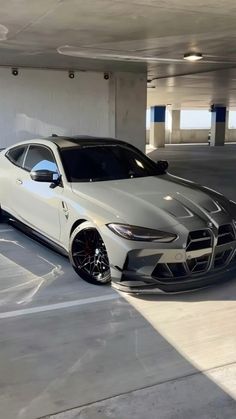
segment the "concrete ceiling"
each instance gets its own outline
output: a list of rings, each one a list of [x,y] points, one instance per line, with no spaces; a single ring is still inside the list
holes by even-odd
[[[234,0],[141,0],[0,0],[0,65],[9,66],[47,67],[56,68],[111,71],[115,70],[128,71],[148,71],[148,79],[152,80],[150,86],[156,87],[148,89],[150,103],[170,103],[176,106],[203,106],[214,101],[236,105],[236,69],[236,4]],[[189,51],[195,51],[204,53],[204,59],[196,64],[183,61],[183,54]]]
[[[225,105],[231,108],[236,108],[236,71],[233,67],[232,69],[225,69],[181,76],[163,78],[155,80],[148,84],[148,107],[156,105],[170,105],[175,109],[183,109],[192,108],[192,109],[209,107],[213,104],[218,104]]]

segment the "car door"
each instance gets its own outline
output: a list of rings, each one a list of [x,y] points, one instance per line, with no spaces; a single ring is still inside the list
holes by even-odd
[[[17,174],[15,181],[15,187],[17,199],[17,211],[21,220],[34,229],[55,241],[59,242],[60,234],[60,229],[59,206],[63,188],[59,186],[55,188],[50,187],[51,184],[47,182],[37,182],[33,180],[30,175],[30,171],[45,170],[59,173],[56,160],[51,149],[46,146],[38,144],[31,144],[28,149],[24,161],[23,167]]]
[[[0,199],[1,205],[4,210],[8,212],[12,215],[17,217],[18,214],[17,209],[17,193],[16,184],[18,176],[22,173],[22,167],[27,149],[28,145],[24,144],[12,148],[7,151],[3,158],[1,162],[0,174],[1,176],[0,195]]]

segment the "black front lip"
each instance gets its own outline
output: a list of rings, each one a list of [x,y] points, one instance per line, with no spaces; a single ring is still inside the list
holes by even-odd
[[[129,293],[148,294],[171,294],[188,292],[211,286],[212,285],[222,283],[231,280],[236,279],[236,263],[226,268],[216,272],[211,272],[200,277],[193,277],[181,281],[181,280],[176,281],[174,278],[172,282],[165,283],[153,278],[149,276],[144,277],[134,272],[125,271],[121,282],[117,282],[113,281],[112,285],[115,289]]]

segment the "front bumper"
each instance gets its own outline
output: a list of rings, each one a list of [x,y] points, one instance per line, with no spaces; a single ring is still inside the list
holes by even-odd
[[[172,282],[164,283],[158,280],[154,281],[152,277],[146,277],[135,274],[125,272],[125,280],[120,282],[112,281],[112,287],[120,291],[126,292],[132,294],[174,294],[188,292],[211,286],[215,284],[220,283],[231,280],[236,279],[236,263],[235,263],[226,269],[217,272],[205,274],[204,276],[195,277],[189,278],[184,281],[177,281],[173,280]]]
[[[172,243],[168,248],[161,248],[161,245],[151,245],[147,248],[146,243],[142,249],[140,244],[134,249],[126,249],[126,257],[122,265],[116,264],[112,264],[112,284],[114,288],[130,293],[140,293],[144,294],[159,293],[174,293],[185,292],[209,286],[218,282],[222,282],[231,279],[236,278],[236,238],[235,229],[232,224],[227,224],[222,226],[215,232],[209,229],[202,229],[189,233],[184,241]]]

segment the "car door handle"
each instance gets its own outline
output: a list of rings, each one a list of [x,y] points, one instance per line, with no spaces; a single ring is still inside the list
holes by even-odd
[[[18,178],[17,180],[16,178],[16,182],[18,185],[22,185],[23,183],[23,181],[22,180]]]

